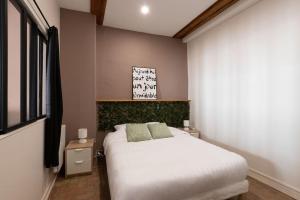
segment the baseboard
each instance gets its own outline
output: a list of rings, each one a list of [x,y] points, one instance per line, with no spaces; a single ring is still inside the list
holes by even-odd
[[[55,181],[56,183],[57,174],[55,174],[55,176],[52,181],[50,185],[49,183],[49,185],[45,191],[41,199],[42,200],[48,200],[53,187],[54,187]]]
[[[300,190],[296,188],[286,184],[276,179],[262,173],[258,171],[253,169],[249,169],[249,171],[248,175],[253,178],[263,183],[268,185],[281,192],[298,200],[300,200]]]

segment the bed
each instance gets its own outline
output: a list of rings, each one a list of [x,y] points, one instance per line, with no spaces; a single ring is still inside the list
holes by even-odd
[[[246,178],[248,170],[247,162],[243,157],[201,140],[190,136],[178,129],[170,127],[169,128],[174,137],[137,142],[127,142],[125,129],[120,129],[114,132],[110,132],[105,138],[104,143],[110,191],[112,200],[221,200],[233,197],[248,191],[248,182]]]

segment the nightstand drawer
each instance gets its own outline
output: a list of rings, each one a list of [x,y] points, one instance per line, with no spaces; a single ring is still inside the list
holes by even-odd
[[[185,129],[183,128],[177,128],[180,130],[185,132],[191,136],[195,137],[196,138],[200,138],[201,136],[200,131],[194,128]]]
[[[92,155],[92,149],[90,148],[77,148],[79,149],[75,149],[67,150],[66,155],[66,161],[67,159],[66,165],[67,163],[66,170],[66,174],[69,175],[83,173],[91,172],[92,170],[92,159],[91,161]]]
[[[199,132],[191,132],[190,135],[194,137],[199,138],[200,135]]]

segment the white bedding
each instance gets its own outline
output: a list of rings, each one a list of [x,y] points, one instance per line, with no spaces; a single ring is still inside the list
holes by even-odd
[[[247,175],[248,167],[245,159],[237,154],[228,151],[186,134],[182,131],[169,127],[174,137],[140,142],[127,142],[125,129],[114,132],[108,134],[104,140],[104,144],[111,197],[112,200],[194,200],[212,200],[228,198],[248,191],[248,183],[245,179]]]

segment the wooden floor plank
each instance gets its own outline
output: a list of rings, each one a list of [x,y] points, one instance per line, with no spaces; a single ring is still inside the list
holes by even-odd
[[[105,159],[101,159],[94,163],[93,173],[91,175],[79,176],[70,178],[66,178],[62,175],[59,176],[50,195],[50,200],[110,200],[110,196],[107,176]],[[248,177],[250,185],[249,192],[243,195],[240,199],[243,200],[292,200],[294,199],[252,178]]]

